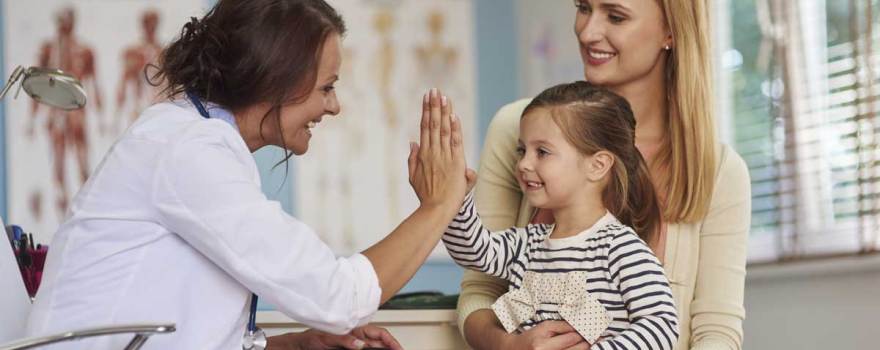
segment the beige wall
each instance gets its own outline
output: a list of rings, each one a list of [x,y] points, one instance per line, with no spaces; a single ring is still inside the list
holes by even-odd
[[[744,349],[854,349],[880,349],[880,267],[880,256],[870,256],[797,263],[786,266],[750,267],[746,285],[746,313]]]

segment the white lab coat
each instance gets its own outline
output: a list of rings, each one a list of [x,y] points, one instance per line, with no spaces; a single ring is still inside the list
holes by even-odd
[[[372,264],[360,253],[348,258],[337,258],[309,227],[284,212],[277,202],[268,200],[262,192],[258,170],[251,153],[234,126],[219,119],[204,119],[188,102],[165,102],[150,107],[111,149],[72,202],[70,213],[52,240],[43,281],[27,326],[29,337],[88,327],[145,322],[175,322],[178,330],[173,334],[152,336],[144,349],[240,349],[247,322],[251,290],[287,315],[310,326],[339,334],[366,323],[378,308],[381,292]],[[109,339],[64,344],[63,348],[120,349],[130,337],[113,337]]]

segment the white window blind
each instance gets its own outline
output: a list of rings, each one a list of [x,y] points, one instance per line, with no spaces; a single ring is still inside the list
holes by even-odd
[[[728,110],[734,146],[747,162],[752,180],[753,211],[749,258],[751,262],[771,261],[843,254],[872,252],[880,248],[880,117],[880,30],[878,26],[878,0],[756,0],[727,2],[732,46],[720,55],[730,81],[723,83],[731,90]]]

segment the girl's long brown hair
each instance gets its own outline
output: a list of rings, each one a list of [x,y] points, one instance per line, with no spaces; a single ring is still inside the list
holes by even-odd
[[[610,174],[611,178],[602,193],[602,201],[607,210],[615,216],[623,223],[633,228],[645,242],[652,242],[658,233],[661,220],[660,208],[645,160],[635,145],[635,130],[636,122],[629,104],[625,99],[608,90],[583,81],[557,85],[544,91],[534,98],[524,111],[523,116],[535,109],[542,108],[548,109],[551,117],[561,130],[568,142],[584,155],[591,155],[603,150],[610,152],[615,158]]]

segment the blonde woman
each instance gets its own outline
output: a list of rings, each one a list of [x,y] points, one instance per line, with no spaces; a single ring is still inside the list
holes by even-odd
[[[575,0],[576,15],[575,30],[580,46],[586,80],[606,87],[629,100],[637,120],[636,145],[649,165],[651,178],[661,202],[663,221],[655,240],[647,242],[661,261],[671,284],[680,324],[679,350],[740,349],[742,342],[743,298],[747,236],[750,223],[750,183],[746,164],[731,148],[718,142],[714,130],[708,19],[706,0]],[[487,228],[496,229],[554,220],[547,212],[536,211],[527,204],[518,185],[516,166],[520,116],[529,101],[521,100],[503,107],[492,120],[486,137],[475,195],[477,206]],[[466,271],[462,283],[462,292],[458,307],[460,326],[467,343],[476,349],[586,349],[591,347],[565,322],[545,322],[521,334],[507,334],[491,310],[492,303],[508,289],[505,282],[477,272]],[[641,339],[632,339],[630,348],[644,348]]]

